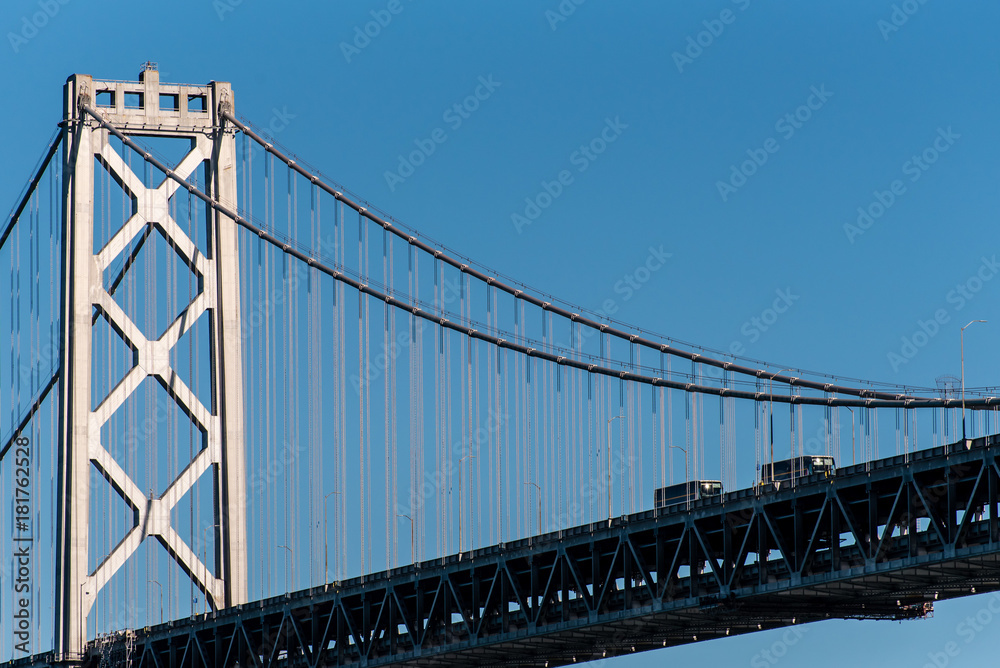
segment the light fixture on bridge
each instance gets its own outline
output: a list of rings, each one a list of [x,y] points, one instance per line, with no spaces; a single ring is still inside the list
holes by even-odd
[[[975,323],[986,323],[986,320],[973,320],[960,329],[961,353],[961,389],[962,411],[962,438],[967,450],[971,447],[967,440],[966,436],[965,419],[965,387],[964,364],[964,330]]]

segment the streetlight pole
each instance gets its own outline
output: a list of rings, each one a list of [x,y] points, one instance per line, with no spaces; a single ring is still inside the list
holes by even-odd
[[[325,582],[329,582],[328,561],[328,536],[327,513],[327,502],[329,497],[334,494],[339,495],[342,493],[338,491],[333,491],[325,495],[323,507],[324,527],[324,562]]]
[[[966,441],[966,431],[965,400],[965,389],[964,366],[964,330],[968,327],[975,323],[986,323],[986,320],[973,320],[963,327],[961,329],[960,335],[961,343],[961,347],[962,399],[962,433],[963,441]]]
[[[526,485],[530,485],[535,487],[537,491],[538,513],[538,534],[540,535],[542,531],[541,522],[541,490],[538,484],[529,481],[522,484]]]
[[[214,524],[203,528],[203,536],[205,539],[203,543],[203,560],[207,563],[207,531],[214,528],[220,528],[220,524]],[[205,612],[208,613],[208,593],[206,590],[205,595]],[[209,566],[205,563],[206,568]]]
[[[277,547],[286,549],[289,553],[292,561],[292,581],[294,587],[294,552],[291,548],[286,545],[278,545]],[[287,581],[287,564],[286,567],[286,593],[288,588]]]
[[[773,467],[774,461],[773,425],[773,403],[772,382],[775,377],[786,371],[791,371],[794,369],[788,368],[779,371],[771,375],[768,380],[769,410],[769,423],[770,453],[771,475],[771,480],[773,483],[774,473]]]
[[[467,455],[459,459],[459,541],[459,554],[461,554],[463,550],[462,531],[463,500],[462,489],[462,463],[467,459],[472,459],[477,457],[474,455]]]
[[[148,579],[147,582],[148,583],[156,584],[159,588],[160,600],[160,622],[162,625],[163,619],[163,592],[161,583],[154,579]]]
[[[673,449],[677,449],[684,453],[685,469],[685,482],[689,481],[689,472],[688,457],[688,453],[686,449],[679,446],[673,445],[669,445],[669,448]]]
[[[86,638],[87,632],[87,616],[83,612],[84,595],[89,595],[90,592],[83,589],[87,583],[80,583],[80,590],[81,594],[79,599],[80,615],[81,622],[83,626],[83,632],[84,638]],[[95,621],[95,635],[97,626]]]
[[[407,514],[397,514],[396,517],[399,518],[404,518],[410,521],[411,537],[411,563],[416,564],[415,544],[414,525],[413,521],[411,516]]]
[[[615,415],[607,421],[608,435],[608,444],[607,449],[608,461],[607,478],[608,512],[609,526],[612,516],[612,511],[611,498],[612,494],[611,489],[612,478],[611,471],[612,464],[611,455],[611,424],[614,420],[625,417],[622,415]]]

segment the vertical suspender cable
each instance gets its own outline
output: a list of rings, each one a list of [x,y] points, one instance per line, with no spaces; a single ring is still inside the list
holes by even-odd
[[[271,317],[267,319],[266,331],[266,351],[267,368],[266,391],[266,409],[268,462],[274,461],[275,452],[274,448],[277,431],[277,416],[273,415],[275,403],[273,395],[273,383],[277,381],[275,365],[271,342],[272,330],[277,332],[278,318]],[[268,582],[267,589],[272,596],[275,592],[271,580],[271,574],[277,565],[274,550],[275,541],[271,538],[271,529],[277,521],[277,494],[273,492],[273,485],[266,485],[268,511],[266,519],[267,533],[267,566],[266,570]],[[274,159],[272,154],[268,154],[265,163],[266,170],[265,183],[266,192],[265,199],[265,225],[272,226],[274,219]],[[272,266],[273,246],[267,244],[265,260],[266,293],[269,297],[273,290],[277,291],[277,282],[274,278]],[[270,287],[274,279],[274,288]]]
[[[479,448],[474,436],[475,432],[473,421],[473,393],[472,360],[473,350],[471,337],[466,337],[466,348],[464,375],[468,377],[463,379],[466,395],[465,399],[467,436],[470,454],[476,454],[476,474],[474,478],[471,474],[473,463],[470,459],[470,492],[469,515],[472,526],[472,540],[471,545],[474,550],[477,544],[476,537],[479,523],[475,515],[475,501],[478,497],[477,491],[479,487]],[[462,310],[465,315],[466,324],[470,327],[472,322],[471,307],[471,289],[471,278],[462,275]]]
[[[670,484],[674,484],[674,474],[673,457],[671,451],[673,447],[674,430],[673,426],[672,395],[672,389],[668,387],[666,390],[667,445],[665,451],[669,459],[669,480]],[[671,358],[667,357],[666,377],[669,381],[671,378]]]
[[[409,420],[408,424],[409,442],[410,483],[408,512],[403,514],[409,515],[411,524],[415,521],[417,497],[419,490],[419,463],[417,445],[417,431],[416,398],[418,391],[416,384],[416,363],[419,351],[417,344],[416,321],[415,315],[411,312],[409,316],[410,346],[408,358],[409,364]],[[412,301],[416,301],[417,297],[415,290],[413,277],[414,269],[414,248],[407,246],[407,289]],[[414,538],[410,546],[410,557],[411,563],[416,563],[415,544],[416,528],[411,526],[411,534]]]
[[[499,495],[495,475],[497,468],[495,459],[496,455],[495,441],[498,435],[491,429],[488,436],[490,482],[489,487],[489,501],[488,508],[491,513],[498,513]],[[493,412],[494,402],[494,356],[491,349],[487,349],[486,357],[487,363],[486,373],[487,389],[487,399],[488,415]],[[487,331],[493,331],[493,291],[491,286],[487,284],[486,289]],[[493,536],[494,543],[499,543],[499,531],[494,529]]]
[[[618,426],[618,437],[619,442],[617,451],[621,460],[621,464],[619,468],[619,515],[625,515],[625,496],[626,492],[625,487],[625,470],[627,466],[631,471],[632,463],[625,451],[625,436],[627,428],[626,419],[623,418]],[[625,416],[625,384],[623,380],[619,378],[619,400],[618,415]]]
[[[562,367],[558,366],[554,369],[556,376],[556,443],[557,447],[556,452],[557,460],[554,472],[556,479],[558,505],[556,509],[560,519],[555,529],[563,529],[562,521],[564,506],[563,481],[565,464],[563,432],[563,422],[565,418],[564,404],[565,394],[563,390]]]
[[[290,395],[291,443],[300,444],[300,438],[298,370],[299,362],[298,358],[299,336],[298,301],[295,293],[298,283],[293,273],[294,264],[289,258],[289,308],[291,331],[289,339],[289,354],[286,364],[290,367],[289,379]],[[298,529],[297,512],[298,501],[301,496],[298,475],[299,462],[295,460],[290,467],[290,481],[285,481],[290,487],[291,506],[288,510],[290,517],[290,546],[297,546],[297,533]],[[297,240],[297,181],[293,171],[288,169],[289,205],[290,210],[288,220],[292,242]],[[297,589],[296,583],[295,552],[290,555],[292,560],[291,573],[292,590]]]
[[[697,405],[698,409],[696,417],[698,427],[699,441],[699,445],[698,449],[699,453],[698,474],[697,479],[705,478],[705,454],[706,450],[704,441],[705,435],[704,405],[706,397],[704,395],[698,394]],[[704,385],[704,365],[698,364],[697,381],[699,385]]]
[[[692,426],[691,413],[692,393],[684,392],[685,400],[685,447],[689,455],[695,451],[692,448]],[[685,481],[688,481],[688,460],[690,456],[685,456]]]
[[[873,460],[878,457],[878,439],[879,435],[878,424],[878,414],[877,409],[872,409],[875,415],[874,424],[874,435],[872,447],[872,450],[869,456],[869,459]]]
[[[594,450],[594,441],[593,380],[593,375],[589,372],[586,376],[587,380],[588,432],[588,486],[590,501],[590,513],[588,521],[593,522],[596,516],[596,511],[595,506],[596,500],[596,496],[594,488],[594,458],[596,454]]]
[[[551,495],[553,494],[553,487],[548,480],[550,448],[549,435],[549,427],[551,420],[551,412],[549,402],[551,391],[551,386],[549,382],[549,364],[539,360],[541,375],[541,409],[538,415],[541,430],[540,449],[540,466],[538,470],[538,475],[543,492],[543,496],[546,500],[545,507],[550,508]],[[548,330],[546,312],[541,312],[542,343],[543,347],[547,347]]]
[[[437,544],[438,556],[444,556],[446,552],[445,547],[446,501],[447,487],[450,483],[449,479],[444,477],[443,445],[442,404],[442,388],[443,328],[439,327],[435,330],[434,345],[435,353],[433,357],[434,363],[435,402],[434,406],[435,428],[435,472],[442,477],[441,482],[438,486],[437,503]],[[436,258],[433,265],[434,277],[434,290],[433,301],[440,314],[440,266]]]
[[[344,561],[340,551],[341,546],[340,535],[340,519],[344,490],[341,484],[342,470],[341,452],[343,448],[341,437],[341,430],[346,417],[341,409],[342,396],[346,388],[341,383],[341,372],[342,358],[340,354],[341,339],[340,332],[342,322],[339,311],[341,301],[338,297],[341,283],[334,280],[331,292],[332,339],[333,413],[333,457],[334,465],[333,485],[334,533],[334,580],[339,582],[341,575],[340,570]],[[342,247],[340,239],[342,203],[335,201],[334,208],[334,262],[339,265]],[[324,540],[330,539],[326,535]]]
[[[531,378],[531,368],[534,361],[529,356],[525,361],[525,378],[526,428],[525,460],[526,482],[537,485],[532,461],[534,436],[533,432],[534,426],[534,413],[533,409],[534,393]],[[528,534],[537,534],[541,532],[541,526],[536,526],[533,533],[531,529],[532,525],[532,504],[528,504]],[[536,506],[541,507],[541,496],[538,489],[528,484],[531,494],[528,498],[534,498]]]
[[[384,406],[383,420],[384,426],[383,441],[385,468],[384,474],[385,480],[384,493],[385,533],[385,569],[393,568],[392,553],[392,528],[395,523],[392,516],[391,499],[392,478],[391,473],[392,466],[390,441],[391,437],[390,377],[391,372],[392,358],[390,347],[389,321],[391,316],[389,303],[384,303],[383,308],[383,348],[382,355],[385,361],[385,367],[383,371]],[[388,233],[383,229],[382,259],[383,269],[383,285],[388,286]]]
[[[505,363],[506,353],[504,349],[497,348],[496,375],[496,389],[495,396],[496,402],[495,411],[498,426],[497,441],[497,461],[498,465],[497,476],[499,520],[498,524],[499,540],[500,545],[504,542],[504,501],[503,478],[503,440],[505,433],[502,427],[505,413],[501,408],[501,367]],[[503,352],[504,362],[500,360]]]
[[[418,454],[417,465],[419,485],[427,471],[424,447],[425,440],[424,411],[423,399],[425,388],[423,373],[424,353],[423,334],[424,326],[416,324],[417,348],[416,381],[418,389],[415,396],[416,404],[416,442]],[[424,500],[421,495],[417,508],[419,519],[415,518],[418,523],[418,528],[416,532],[418,560],[424,556],[424,539],[426,532],[425,517],[426,517]],[[420,292],[419,269],[419,255],[414,248],[414,260],[413,264],[414,280],[414,300],[418,299]]]
[[[452,442],[453,424],[452,410],[453,406],[452,391],[452,331],[442,328],[445,346],[444,367],[444,433],[445,437],[443,441],[444,449],[443,453],[446,459],[445,464],[450,471],[454,460],[454,455],[450,446]],[[450,504],[461,512],[461,499],[459,494],[458,504]],[[461,462],[458,461],[458,472],[461,477]],[[451,508],[447,508],[448,516],[452,516]],[[442,290],[445,284],[442,280]],[[449,536],[451,531],[449,522]]]
[[[631,495],[630,512],[634,512],[637,495],[640,503],[644,489],[643,482],[644,477],[643,454],[642,397],[642,386],[634,383],[629,384],[634,387],[634,402],[637,419],[637,433],[634,439],[635,443],[634,447],[637,459],[637,465],[630,466],[632,470],[637,471],[638,481],[633,476],[633,491]],[[641,348],[636,347],[636,358],[637,372],[641,372]]]
[[[477,427],[481,425],[480,419],[481,399],[480,391],[481,387],[480,374],[480,347],[477,342],[472,348],[475,359],[474,365],[475,381],[474,385],[475,391],[474,408],[475,406],[475,423]],[[482,474],[480,469],[482,458],[481,438],[477,444],[477,486],[483,481]],[[477,525],[482,525],[483,504],[484,496],[481,490],[477,495],[479,514]],[[491,507],[487,505],[487,513]],[[489,484],[485,487],[491,487]]]
[[[368,555],[368,526],[369,522],[367,496],[368,489],[367,484],[369,453],[367,449],[368,438],[366,417],[367,413],[368,380],[365,371],[365,362],[367,358],[366,314],[366,294],[358,292],[358,339],[359,351],[358,366],[360,398],[359,404],[360,464],[360,495],[361,515],[360,519],[362,572],[367,573],[369,569]],[[358,222],[358,271],[363,280],[368,279],[365,270],[364,218],[359,213]]]
[[[453,420],[452,411],[453,407],[452,388],[452,331],[442,328],[445,346],[445,355],[443,361],[444,381],[444,438],[443,442],[444,448],[443,453],[446,459],[445,464],[450,471],[454,460],[454,454],[450,445],[453,441]],[[458,504],[451,504],[461,512],[461,499],[459,494]],[[461,460],[458,464],[459,477],[461,475]],[[442,267],[442,291],[444,290],[443,269]],[[448,516],[452,516],[451,508],[447,508]],[[451,530],[449,522],[449,538]],[[444,303],[442,301],[442,313]]]
[[[762,403],[754,400],[753,406],[754,412],[755,442],[755,472],[756,477],[755,481],[758,483],[762,482],[761,457],[761,413]],[[756,381],[756,394],[760,395],[760,382],[758,378]]]
[[[510,468],[510,466],[504,467],[505,459],[510,459],[510,430],[502,430],[501,433],[503,437],[500,441],[500,450],[498,457],[500,472],[501,489],[507,491],[504,495],[505,504],[501,509],[501,518],[509,518],[511,514],[511,498],[510,481],[503,478],[504,471]],[[502,407],[502,413],[500,409],[497,414],[505,418],[509,413],[509,357],[507,349],[502,349],[502,376],[498,376],[499,387],[503,397],[502,405],[498,405],[498,409]]]
[[[667,454],[665,432],[665,424],[667,417],[665,413],[664,395],[670,391],[665,391],[663,387],[658,389],[659,399],[659,413],[660,431],[659,435],[660,447],[660,460],[659,477],[657,487],[662,487],[666,485],[666,458]],[[660,366],[661,376],[664,376],[664,354],[661,350],[660,355]]]
[[[395,520],[394,515],[398,506],[398,496],[399,488],[397,475],[398,471],[398,411],[397,370],[399,353],[396,340],[396,324],[395,311],[390,312],[390,326],[389,335],[392,348],[392,361],[390,381],[391,403],[391,430],[392,470],[391,483],[392,493],[389,519],[392,525],[393,565],[398,565],[398,524]],[[389,293],[394,295],[394,244],[390,238],[389,251]],[[385,353],[389,356],[389,350]]]
[[[724,489],[730,489],[729,472],[730,462],[728,448],[728,443],[730,426],[728,417],[728,402],[726,396],[719,396],[720,439],[720,479]],[[728,371],[724,371],[722,379],[723,386],[729,386]]]
[[[521,355],[517,355],[514,359],[514,374],[515,379],[514,388],[515,397],[514,436],[515,445],[514,450],[514,460],[517,464],[514,468],[514,495],[516,499],[516,510],[515,515],[517,523],[514,533],[519,536],[524,536],[524,515],[522,511],[522,499],[525,489],[521,475],[523,471],[521,464],[522,451],[521,446],[521,434],[522,430],[520,393],[521,377],[519,373]],[[513,304],[514,336],[520,343],[520,324],[518,314],[519,299],[515,297]]]
[[[803,416],[803,404],[796,404],[795,408],[797,413],[797,419],[796,423],[797,427],[798,451],[797,449],[798,456],[804,456],[804,442],[805,424]]]

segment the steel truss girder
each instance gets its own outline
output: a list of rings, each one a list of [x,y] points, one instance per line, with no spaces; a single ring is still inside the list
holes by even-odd
[[[776,492],[758,488],[727,494],[723,500],[641,513],[477,551],[288,595],[139,631],[134,664],[141,667],[396,665],[426,666],[516,664],[551,666],[830,618],[903,619],[925,616],[936,600],[1000,589],[1000,537],[997,530],[1000,438],[990,437],[841,469],[836,477],[807,479]]]

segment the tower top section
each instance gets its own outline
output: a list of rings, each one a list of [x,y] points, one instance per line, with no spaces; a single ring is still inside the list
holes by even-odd
[[[233,111],[233,92],[229,82],[210,82],[206,85],[175,84],[161,83],[156,63],[147,62],[143,64],[137,81],[97,80],[86,74],[75,74],[69,77],[65,89],[65,103],[64,112],[66,120],[89,120],[80,114],[81,103],[92,106],[110,123],[127,134],[177,136],[178,132],[185,133],[194,132],[207,133],[220,126],[219,110]]]

